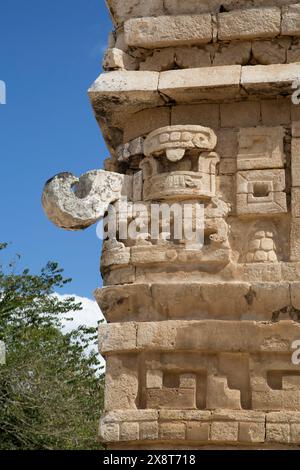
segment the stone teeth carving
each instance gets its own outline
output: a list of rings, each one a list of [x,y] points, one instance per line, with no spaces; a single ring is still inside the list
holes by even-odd
[[[180,160],[184,157],[186,150],[190,149],[209,150],[213,150],[216,146],[217,142],[217,138],[213,130],[205,127],[193,125],[188,125],[184,126],[170,126],[159,129],[149,134],[144,143],[144,152],[146,156],[157,155],[165,151],[168,159],[173,162],[176,162]]]
[[[247,263],[258,262],[258,263],[267,262],[275,263],[279,260],[277,260],[276,246],[274,240],[274,235],[272,231],[258,230],[254,234],[253,238],[250,241],[248,247],[248,251],[246,259]]]
[[[124,194],[131,199],[132,193],[132,177],[100,170],[94,170],[86,173],[79,178],[70,173],[60,173],[46,183],[43,193],[42,202],[45,211],[49,219],[56,225],[62,228],[70,230],[78,230],[86,228],[95,223],[104,216],[110,204],[116,201]]]

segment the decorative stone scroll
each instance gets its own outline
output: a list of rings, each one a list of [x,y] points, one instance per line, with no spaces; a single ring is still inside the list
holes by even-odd
[[[110,204],[116,201],[123,195],[131,197],[132,193],[132,177],[101,170],[95,170],[87,173],[78,178],[70,173],[61,173],[49,180],[46,184],[43,192],[42,201],[44,209],[49,219],[56,225],[62,228],[70,230],[80,230],[88,227],[96,222],[103,217]]]

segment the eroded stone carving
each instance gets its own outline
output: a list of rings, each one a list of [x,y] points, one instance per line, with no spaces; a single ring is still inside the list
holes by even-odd
[[[130,197],[132,193],[132,181],[131,177],[115,173],[111,173],[100,170],[93,170],[78,178],[70,173],[62,173],[56,176],[47,182],[45,186],[42,198],[43,207],[49,219],[59,227],[71,230],[78,230],[86,228],[95,223],[103,216],[109,205],[119,199],[122,194],[126,195]]]
[[[88,93],[111,154],[104,164],[107,172],[93,171],[78,179],[69,174],[58,175],[46,185],[43,200],[48,217],[59,226],[70,229],[84,228],[102,218],[110,203],[122,228],[140,227],[134,237],[120,229],[104,241],[101,265],[104,287],[95,291],[95,296],[109,323],[99,327],[99,348],[107,361],[105,408],[99,432],[109,449],[132,448],[200,448],[204,446],[265,448],[300,444],[300,368],[292,362],[292,343],[300,338],[300,137],[299,108],[291,103],[292,85],[300,72],[300,7],[289,0],[172,1],[107,0],[117,28],[111,36],[104,64],[107,71],[98,78]],[[175,216],[171,213],[169,226],[150,211],[155,204],[182,209],[185,204],[202,205],[204,245],[191,243],[185,233],[175,238]],[[187,216],[193,228],[198,220],[197,210]],[[157,238],[151,228],[156,219],[159,233]]]
[[[210,129],[200,126],[171,126],[162,128],[155,131],[148,136],[145,142],[144,152],[146,156],[157,155],[164,151],[168,159],[173,162],[181,160],[184,156],[187,149],[213,150],[215,148],[217,141],[215,133]]]

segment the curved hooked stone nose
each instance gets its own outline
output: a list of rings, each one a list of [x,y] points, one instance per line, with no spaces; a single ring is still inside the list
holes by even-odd
[[[70,173],[60,173],[46,183],[43,191],[42,200],[43,207],[49,219],[57,226],[69,230],[81,230],[89,227],[103,217],[110,204],[115,202],[123,196],[131,197],[132,187],[132,177],[116,173],[109,172],[102,170],[94,170],[86,173],[79,178]]]

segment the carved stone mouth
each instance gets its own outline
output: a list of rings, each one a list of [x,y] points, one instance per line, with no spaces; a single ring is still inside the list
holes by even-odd
[[[213,130],[202,126],[192,125],[180,125],[178,126],[170,126],[161,128],[151,133],[146,139],[144,145],[144,151],[146,156],[156,156],[165,151],[167,157],[172,163],[180,160],[184,157],[186,150],[190,149],[209,150],[213,150],[216,146],[217,142],[217,138]]]

